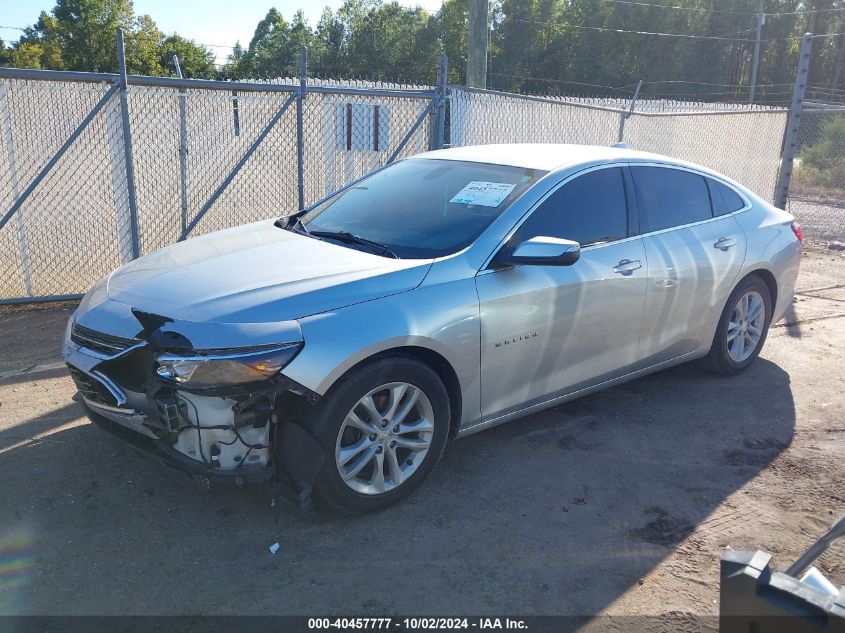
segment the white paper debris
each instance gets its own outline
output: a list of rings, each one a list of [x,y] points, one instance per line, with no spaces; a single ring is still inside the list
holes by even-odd
[[[491,207],[497,207],[511,192],[515,186],[515,184],[478,181],[471,181],[450,200],[451,203],[470,204]]]
[[[277,542],[268,547],[271,554],[276,554],[280,547],[280,544]]]

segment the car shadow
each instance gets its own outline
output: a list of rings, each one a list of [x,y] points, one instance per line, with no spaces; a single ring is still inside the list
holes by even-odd
[[[54,433],[48,441],[6,449],[0,457],[0,508],[0,569],[0,613],[71,614],[389,614],[593,614],[611,605],[708,521],[715,509],[765,468],[792,440],[796,416],[788,374],[761,358],[744,375],[729,379],[713,377],[691,365],[678,366],[452,443],[429,481],[405,502],[386,511],[358,518],[305,517],[284,503],[272,506],[268,487],[206,487],[141,459],[119,442],[89,424]],[[276,555],[267,550],[273,542],[280,545]]]

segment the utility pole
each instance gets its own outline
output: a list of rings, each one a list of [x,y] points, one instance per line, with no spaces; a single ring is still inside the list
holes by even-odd
[[[469,22],[468,45],[468,56],[466,82],[467,87],[486,88],[488,36],[488,0],[469,0]]]
[[[761,35],[762,27],[765,23],[764,0],[758,0],[758,8],[756,18],[756,31],[750,88],[749,103],[753,103],[755,98],[756,85],[759,61],[761,40]]]

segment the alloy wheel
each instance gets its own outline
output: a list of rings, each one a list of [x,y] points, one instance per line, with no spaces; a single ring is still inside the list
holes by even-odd
[[[392,382],[380,386],[365,394],[346,415],[337,437],[335,454],[337,471],[345,485],[361,494],[376,495],[391,491],[409,479],[422,463],[431,445],[434,429],[434,413],[430,400],[420,388],[405,382]]]
[[[764,330],[766,315],[765,304],[761,295],[756,290],[751,290],[741,296],[732,311],[727,331],[727,346],[728,354],[734,362],[741,363],[748,359],[754,352],[759,344]]]

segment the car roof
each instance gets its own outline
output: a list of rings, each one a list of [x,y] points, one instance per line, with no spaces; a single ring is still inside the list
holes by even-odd
[[[465,146],[427,152],[418,155],[413,158],[441,159],[484,163],[510,166],[548,171],[571,167],[586,163],[605,162],[658,162],[702,168],[679,160],[656,154],[632,150],[622,147],[564,144],[522,143],[524,144],[498,144]]]

